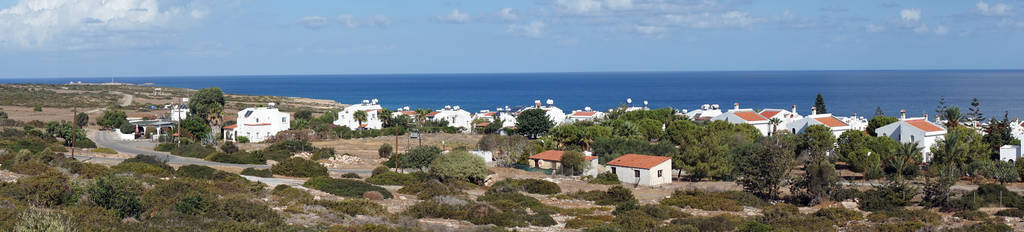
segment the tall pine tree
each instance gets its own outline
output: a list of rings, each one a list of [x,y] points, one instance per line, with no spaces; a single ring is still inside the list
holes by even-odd
[[[818,93],[815,100],[814,106],[817,112],[823,114],[828,113],[822,95],[819,93]]]

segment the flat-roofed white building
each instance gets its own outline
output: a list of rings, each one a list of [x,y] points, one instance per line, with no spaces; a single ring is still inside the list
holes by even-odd
[[[606,113],[598,111],[594,111],[588,106],[582,110],[574,111],[569,114],[567,119],[567,123],[573,123],[583,121],[596,121],[604,118]]]
[[[722,114],[718,104],[703,104],[700,108],[692,111],[685,111],[682,113],[692,120],[697,121],[704,121],[709,120],[714,117]]]
[[[460,128],[466,132],[470,132],[471,127],[472,129],[473,114],[467,111],[462,109],[458,106],[445,106],[445,108],[434,112],[430,120],[439,121],[444,121],[448,123],[448,126]]]
[[[626,154],[604,164],[610,171],[618,176],[620,182],[640,185],[645,186],[654,186],[662,184],[667,184],[672,182],[671,173],[672,173],[671,164],[671,158],[663,156],[654,156],[635,154]]]
[[[714,117],[709,120],[714,121],[723,121],[735,124],[749,124],[755,127],[759,131],[761,132],[762,136],[767,136],[769,132],[770,128],[768,119],[751,109],[740,109],[738,103],[735,103],[733,109]]]
[[[238,112],[237,124],[223,127],[224,131],[224,140],[237,141],[238,136],[243,136],[249,139],[250,142],[261,142],[277,134],[278,132],[290,129],[290,114],[281,112],[276,108],[274,108],[274,103],[269,103],[267,107],[247,108]]]
[[[901,116],[899,121],[875,129],[876,135],[882,137],[888,137],[900,143],[917,143],[922,150],[923,158],[924,162],[930,162],[932,156],[931,149],[939,140],[943,139],[947,131],[944,127],[935,123],[928,121],[927,116],[915,118],[907,118],[905,110],[901,110]]]
[[[383,109],[376,98],[371,100],[364,100],[360,103],[347,107],[338,113],[338,117],[333,124],[347,127],[353,130],[364,129],[379,129],[383,128],[383,122],[380,121],[378,114]],[[358,111],[364,111],[367,115],[366,120],[361,122],[355,119],[355,114]]]

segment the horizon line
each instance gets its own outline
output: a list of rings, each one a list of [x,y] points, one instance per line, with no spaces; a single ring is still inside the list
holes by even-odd
[[[400,75],[477,75],[530,74],[585,74],[608,73],[686,73],[735,72],[739,73],[746,72],[902,72],[925,71],[982,71],[991,72],[1024,71],[1024,68],[1020,69],[810,69],[796,70],[776,69],[754,70],[690,70],[686,71],[682,70],[670,71],[573,71],[551,72],[419,72],[371,73],[352,73],[344,74],[332,73],[286,74],[231,74],[209,75],[198,74],[188,75],[151,75],[129,76],[48,76],[26,77],[0,77],[0,80],[21,79],[56,79],[79,78],[126,78],[130,79],[180,77],[262,77],[285,76],[377,76]]]

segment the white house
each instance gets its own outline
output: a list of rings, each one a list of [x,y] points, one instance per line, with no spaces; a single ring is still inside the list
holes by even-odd
[[[749,124],[753,126],[761,132],[762,136],[767,136],[770,129],[769,120],[751,109],[739,109],[739,103],[735,103],[733,109],[712,118],[709,120],[716,121],[723,121],[735,124]]]
[[[564,123],[566,119],[566,114],[559,107],[554,106],[554,102],[551,98],[546,100],[547,105],[542,105],[540,100],[535,100],[535,105],[533,106],[524,108],[524,110],[535,109],[541,109],[545,111],[548,117],[556,126]]]
[[[837,139],[844,131],[852,130],[850,126],[830,114],[817,114],[816,109],[812,107],[812,113],[802,119],[795,120],[787,125],[790,130],[790,132],[796,134],[803,133],[806,128],[815,125],[823,125],[829,127],[834,135]]]
[[[930,162],[932,155],[930,149],[937,141],[942,139],[948,130],[937,124],[929,121],[927,117],[911,118],[907,118],[905,110],[901,110],[901,116],[899,121],[875,129],[876,136],[882,136],[889,137],[900,143],[917,143],[918,147],[922,148],[923,162]]]
[[[189,108],[186,107],[188,106],[182,105],[172,105],[168,107],[170,108],[170,109],[169,120],[170,120],[175,122],[187,119],[188,116],[190,112]]]
[[[243,136],[248,138],[252,142],[261,142],[281,131],[290,130],[290,114],[281,112],[276,108],[274,103],[269,103],[267,107],[251,108],[247,108],[238,112],[237,124],[223,127],[225,140],[237,141],[237,136]]]
[[[609,167],[611,172],[617,175],[621,182],[641,185],[646,186],[653,186],[671,183],[672,180],[671,175],[672,171],[671,166],[671,158],[662,156],[654,156],[634,154],[626,154],[606,163],[606,167]]]
[[[534,168],[547,169],[560,169],[561,167],[562,157],[565,152],[556,150],[548,150],[543,152],[535,154],[529,157],[529,165]],[[589,163],[588,169],[584,171],[584,175],[597,176],[595,170],[597,170],[599,166],[597,156],[585,156],[585,160]]]
[[[797,111],[796,105],[792,105],[792,110],[774,109],[763,109],[759,114],[764,117],[770,120],[774,118],[779,120],[781,123],[777,125],[773,125],[775,130],[786,131],[790,131],[788,126],[791,122],[804,118]]]
[[[851,127],[851,130],[857,130],[864,131],[866,130],[869,123],[869,121],[866,117],[858,116],[855,112],[852,116],[848,117],[836,117]],[[927,115],[924,116],[927,117]]]
[[[714,117],[722,114],[718,104],[703,104],[699,109],[691,111],[686,111],[684,110],[683,114],[684,114],[691,119],[695,121],[704,121],[709,120]]]
[[[458,106],[445,106],[444,109],[439,110],[432,113],[431,120],[438,121],[442,120],[447,122],[449,126],[454,127],[461,128],[468,133],[472,127],[473,116],[469,111],[463,110]]]
[[[1024,147],[1024,140],[1018,145],[1005,145],[1000,147],[999,157],[1001,161],[1010,161],[1019,162],[1022,155],[1022,147]]]
[[[589,106],[584,108],[584,110],[578,111],[580,110],[574,111],[568,116],[567,121],[569,123],[573,123],[583,121],[594,121],[605,118],[605,113],[598,111],[593,111]]]
[[[382,129],[383,124],[378,117],[378,113],[383,109],[376,98],[371,100],[364,100],[358,104],[352,105],[339,112],[337,120],[334,121],[333,124],[347,127],[353,130],[364,129]],[[366,121],[360,122],[355,119],[354,114],[358,111],[366,112],[367,116]]]

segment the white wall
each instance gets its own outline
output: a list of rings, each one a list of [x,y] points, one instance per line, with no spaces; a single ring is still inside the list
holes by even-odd
[[[278,132],[290,129],[290,114],[282,112],[275,108],[248,108],[238,112],[237,123],[237,128],[233,129],[234,134],[233,139],[237,139],[238,136],[244,136],[248,138],[250,142],[261,142],[278,133]],[[245,117],[246,112],[252,111],[249,117]],[[267,123],[271,125],[262,125]]]
[[[614,172],[619,178],[620,182],[632,184],[640,183],[638,185],[649,186],[653,186],[663,184],[671,183],[671,177],[672,173],[671,164],[671,159],[664,162],[649,169],[643,169],[608,165],[608,170],[614,170]],[[640,170],[640,178],[635,177],[635,171]],[[662,176],[658,178],[658,170],[661,170]]]

